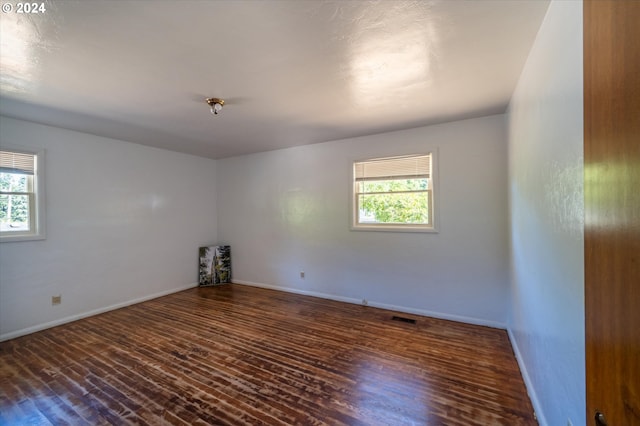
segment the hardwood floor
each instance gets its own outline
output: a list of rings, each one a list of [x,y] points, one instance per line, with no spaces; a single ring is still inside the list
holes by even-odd
[[[535,425],[533,411],[505,331],[314,298],[233,284],[216,287],[192,289],[0,343],[0,424],[87,425],[120,424],[240,425]],[[416,319],[416,324],[391,320],[393,315]]]

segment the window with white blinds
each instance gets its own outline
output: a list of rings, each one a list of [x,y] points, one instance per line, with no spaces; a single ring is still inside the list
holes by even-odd
[[[433,190],[434,186],[433,171],[433,153],[397,157],[379,158],[353,162],[353,229],[384,230],[434,230]]]
[[[44,153],[27,152],[2,148],[0,152],[0,241],[18,241],[44,238],[44,221],[43,190],[42,157]]]

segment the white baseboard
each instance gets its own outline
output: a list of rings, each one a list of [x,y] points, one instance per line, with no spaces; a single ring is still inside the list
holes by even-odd
[[[167,290],[109,306],[70,316],[42,324],[40,324],[0,335],[0,342],[3,341],[19,337],[36,332],[81,319],[113,310],[139,303],[195,287],[199,284],[195,283],[189,285]]]
[[[507,326],[507,332],[517,361],[531,402],[538,422],[539,426],[548,426],[542,407],[538,399],[527,369],[518,346],[517,341],[510,328]]]
[[[502,329],[506,329],[506,324],[477,318],[448,314],[432,311],[381,303],[369,300],[367,305],[372,307],[436,318],[495,328]],[[232,283],[269,289],[291,293],[311,296],[326,299],[355,304],[361,305],[362,301],[359,299],[344,297],[335,295],[304,290],[293,288],[233,279]]]

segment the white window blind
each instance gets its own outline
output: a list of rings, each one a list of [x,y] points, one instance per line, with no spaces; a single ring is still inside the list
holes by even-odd
[[[0,151],[0,172],[6,173],[19,174],[34,175],[35,171],[35,155],[33,154],[5,151]]]
[[[359,162],[355,163],[355,181],[361,181],[389,180],[402,179],[426,179],[430,178],[431,170],[431,154],[416,156],[398,157]]]

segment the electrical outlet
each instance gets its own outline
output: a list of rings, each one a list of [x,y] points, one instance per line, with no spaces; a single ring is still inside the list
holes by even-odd
[[[305,278],[305,273],[306,272],[302,271],[300,273],[300,278],[303,279]]]
[[[368,306],[368,300],[366,299],[362,299],[362,305],[364,306]]]
[[[51,304],[53,305],[57,305],[61,304],[61,295],[57,295],[59,296],[52,296],[51,300]]]

